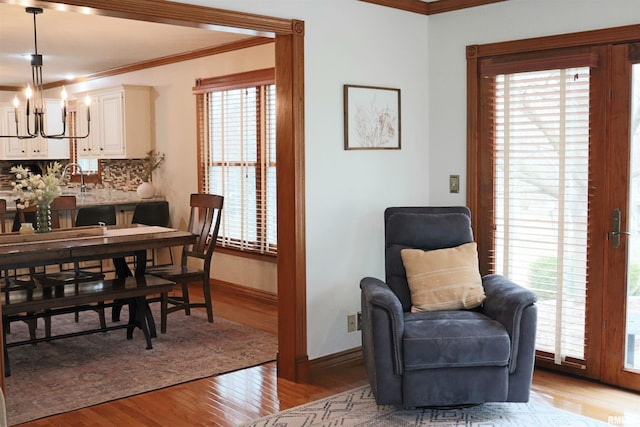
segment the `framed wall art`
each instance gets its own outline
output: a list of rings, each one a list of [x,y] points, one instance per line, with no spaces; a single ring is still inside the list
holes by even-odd
[[[401,149],[400,110],[401,100],[400,89],[351,85],[344,85],[344,150]]]

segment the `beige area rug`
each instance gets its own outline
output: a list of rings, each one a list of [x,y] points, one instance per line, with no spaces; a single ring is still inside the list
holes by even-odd
[[[169,315],[167,333],[159,334],[159,304],[151,304],[158,325],[158,337],[152,340],[153,349],[147,351],[143,332],[136,328],[132,340],[126,340],[126,329],[9,348],[9,356],[12,375],[6,378],[7,391],[6,396],[9,426],[39,418],[218,374],[275,360],[277,349],[277,339],[275,335],[250,328],[216,317],[213,324],[208,323],[204,311],[193,310],[190,317],[178,312]],[[94,311],[80,313],[80,323],[76,325],[72,314],[53,317],[52,323],[53,333],[68,332],[81,325],[84,329],[98,327],[98,316]],[[26,338],[28,333],[24,322],[13,322],[7,342]],[[43,335],[43,321],[39,320],[38,337]],[[123,324],[129,318],[125,307],[121,317]],[[107,310],[107,324],[111,326],[109,309]]]
[[[364,386],[281,412],[244,425],[243,427],[331,427],[335,426],[346,427],[380,427],[435,427],[454,426],[477,427],[544,427],[551,426],[574,427],[587,427],[608,426],[609,424],[539,403],[489,403],[463,409],[426,409],[406,410],[393,406],[377,406],[369,386]]]

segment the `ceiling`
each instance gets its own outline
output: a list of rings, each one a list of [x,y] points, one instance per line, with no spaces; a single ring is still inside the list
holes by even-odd
[[[36,16],[38,52],[43,55],[43,80],[45,84],[64,80],[163,57],[227,44],[253,37],[251,35],[197,28],[70,12],[66,12],[45,8],[43,13]],[[23,6],[0,4],[0,86],[24,87],[31,79],[30,54],[34,53],[33,15],[26,12]]]

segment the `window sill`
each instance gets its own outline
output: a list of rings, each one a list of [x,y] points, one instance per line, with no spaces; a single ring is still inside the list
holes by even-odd
[[[277,256],[275,255],[262,254],[254,253],[226,247],[216,246],[215,253],[223,253],[229,255],[241,257],[258,260],[260,261],[276,263],[277,261]]]

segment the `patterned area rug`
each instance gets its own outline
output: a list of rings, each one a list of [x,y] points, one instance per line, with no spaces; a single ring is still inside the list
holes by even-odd
[[[536,427],[551,426],[576,427],[607,426],[608,424],[539,403],[489,403],[465,409],[428,409],[406,410],[392,406],[377,406],[369,386],[364,386],[355,389],[284,411],[248,424],[242,427],[292,427],[329,426],[352,427],[358,426],[413,427],[449,426],[486,427],[498,426],[503,427]]]
[[[132,340],[127,340],[125,329],[11,348],[8,350],[12,375],[6,378],[7,391],[6,398],[9,426],[39,418],[218,374],[275,360],[277,349],[277,336],[217,318],[212,325],[206,321],[206,314],[200,310],[192,310],[192,316],[175,313],[169,315],[167,333],[159,334],[159,304],[151,304],[158,324],[158,337],[152,340],[153,349],[148,350],[141,329],[135,329]],[[85,329],[98,327],[98,316],[94,311],[80,313],[80,324],[75,323],[73,314],[57,316],[52,319],[52,333],[70,332],[80,325]],[[7,342],[26,338],[28,333],[24,322],[13,322]],[[43,335],[43,321],[39,320],[38,337]],[[121,317],[123,324],[129,318],[125,307]],[[107,310],[107,325],[110,325],[110,310]]]

